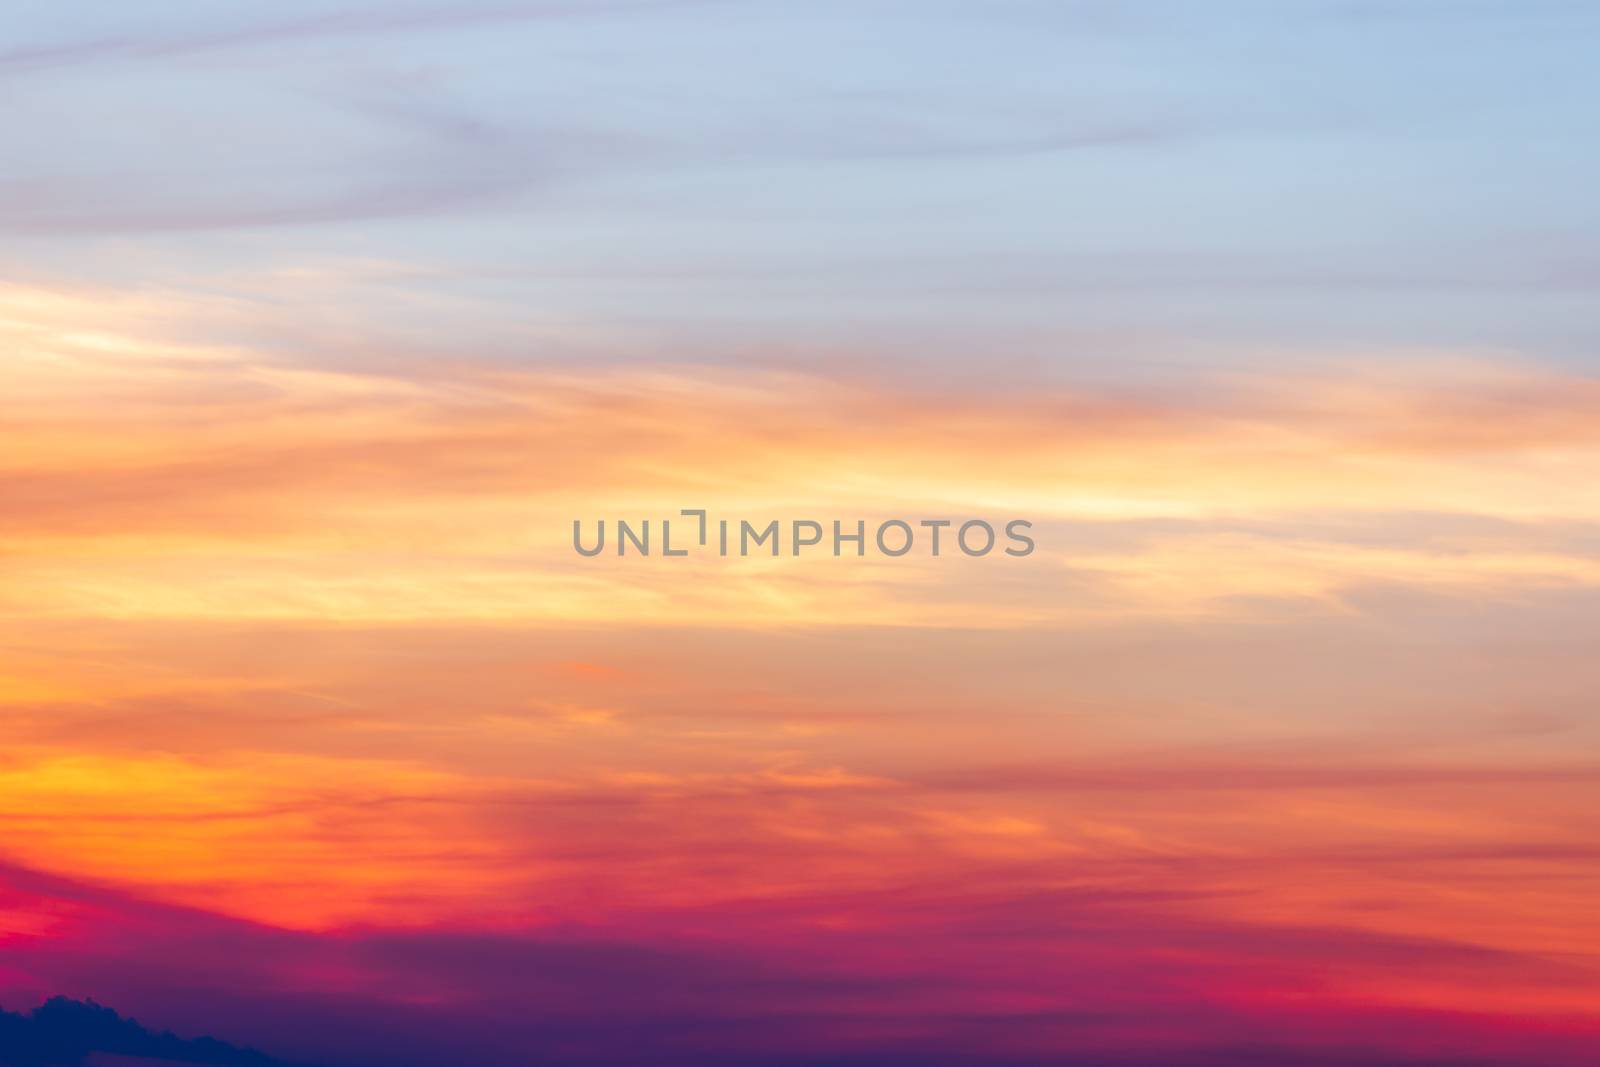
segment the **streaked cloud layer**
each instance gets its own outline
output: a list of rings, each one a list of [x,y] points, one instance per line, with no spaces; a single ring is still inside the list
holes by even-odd
[[[112,888],[134,900],[291,932],[293,976],[235,976],[268,995],[361,988],[369,1027],[395,998],[433,1000],[423,976],[469,969],[446,984],[500,1041],[525,1027],[493,1006],[504,996],[547,1003],[549,1033],[579,1027],[573,1059],[628,1054],[557,1005],[592,982],[711,1055],[716,1018],[780,1011],[728,1047],[743,1056],[791,1011],[856,1014],[822,1027],[821,1046],[869,1050],[950,1040],[932,1005],[961,1005],[971,1051],[1024,1059],[1089,1040],[1126,1052],[1132,1026],[1168,1016],[1187,1048],[1277,1029],[1292,1047],[1329,1027],[1380,1027],[1370,1012],[1411,1012],[1428,1041],[1474,1043],[1432,1012],[1472,1012],[1517,1048],[1529,1025],[1577,1034],[1595,1005],[1594,840],[1581,817],[1600,782],[1585,694],[1600,678],[1571,627],[1597,608],[1595,462],[1596,392],[1588,378],[1525,364],[1403,360],[1120,386],[895,387],[869,374],[700,366],[516,367],[465,360],[380,373],[317,367],[170,337],[168,325],[205,317],[173,302],[9,289],[6,501],[4,829],[8,856],[31,871]],[[734,516],[1029,516],[1041,549],[1025,558],[579,559],[568,542],[572,517],[669,515],[687,504]],[[780,985],[733,995],[714,983],[677,1007],[646,1006],[658,970],[773,968],[748,954],[785,957]],[[52,950],[102,921],[21,897],[9,925],[56,974]],[[552,958],[554,987],[489,989],[478,984]],[[186,913],[158,910],[153,939],[185,938]],[[172,981],[210,965],[178,950]]]
[[[81,4],[20,12],[0,59],[14,163],[0,186],[0,792],[0,1000],[93,995],[149,1022],[329,1064],[1059,1064],[1196,1067],[1244,1062],[1572,1067],[1591,1063],[1600,1004],[1594,622],[1600,614],[1600,386],[1594,378],[1592,140],[1579,137],[1591,11],[1582,5],[1050,4],[675,3],[104,8]],[[578,558],[571,522],[672,517],[685,507],[735,519],[1028,518],[1039,549],[1028,557]]]

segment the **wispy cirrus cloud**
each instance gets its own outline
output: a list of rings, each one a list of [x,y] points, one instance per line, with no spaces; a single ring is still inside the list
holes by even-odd
[[[1146,387],[888,391],[873,381],[770,368],[426,365],[379,373],[326,370],[161,336],[164,311],[128,306],[121,330],[101,312],[92,331],[69,321],[76,303],[16,296],[6,330],[16,349],[6,413],[20,451],[0,471],[9,506],[0,521],[14,563],[10,602],[42,617],[87,612],[123,617],[420,619],[454,615],[504,621],[594,620],[620,608],[634,618],[768,621],[1017,623],[1245,611],[1280,601],[1347,611],[1346,593],[1383,587],[1488,596],[1594,586],[1598,576],[1587,552],[1600,501],[1572,478],[1573,464],[1599,451],[1596,386],[1584,376],[1471,362],[1212,377],[1184,392]],[[580,560],[570,547],[572,521],[667,519],[691,505],[734,519],[1022,518],[1036,523],[1043,548],[1002,572],[957,558],[862,559],[846,574],[830,557],[781,561],[697,559],[647,571],[617,558]],[[749,585],[702,582],[717,567],[734,570]]]
[[[99,997],[158,1025],[221,1034],[303,1061],[363,1064],[1027,1065],[1588,1067],[1600,994],[1593,639],[1600,598],[1600,396],[1590,365],[1590,142],[1573,137],[1594,71],[1577,9],[1454,20],[1425,5],[1371,34],[1341,9],[1155,4],[806,3],[580,4],[35,8],[0,57],[7,163],[0,226],[15,239],[0,314],[0,988],[9,1007],[49,991]],[[664,519],[689,506],[734,519],[1029,518],[1040,549],[1028,558],[576,557],[571,521]]]
[[[187,20],[174,22],[165,34],[134,27],[125,32],[84,40],[22,46],[0,51],[0,69],[20,72],[116,60],[155,60],[331,38],[380,36],[393,33],[425,32],[570,17],[591,17],[705,4],[713,0],[603,0],[599,4],[530,0],[524,2],[461,4],[442,7],[426,3],[393,4],[381,7],[343,6],[321,2],[299,3],[276,9],[290,16],[197,28]]]

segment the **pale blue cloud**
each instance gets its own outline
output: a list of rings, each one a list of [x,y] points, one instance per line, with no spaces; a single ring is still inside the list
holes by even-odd
[[[1600,86],[1587,46],[1600,28],[1600,8],[1566,3],[1082,3],[928,0],[755,0],[367,5],[301,0],[269,7],[196,3],[23,5],[0,52],[1,219],[7,272],[54,281],[222,286],[249,301],[266,278],[308,269],[347,279],[326,292],[348,327],[366,317],[378,339],[408,320],[394,306],[426,303],[429,335],[511,355],[544,325],[610,337],[607,354],[869,351],[956,360],[975,351],[1069,365],[1257,348],[1278,352],[1417,347],[1506,353],[1593,366],[1600,232],[1591,192],[1600,176],[1593,117]],[[352,264],[387,264],[377,287]]]

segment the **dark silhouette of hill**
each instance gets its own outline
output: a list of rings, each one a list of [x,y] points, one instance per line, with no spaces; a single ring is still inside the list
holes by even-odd
[[[152,1032],[135,1021],[95,1002],[54,997],[27,1015],[0,1010],[0,1067],[73,1067],[97,1052],[147,1059],[221,1067],[283,1067],[282,1063],[254,1050],[241,1048],[210,1037],[183,1040],[170,1032]]]

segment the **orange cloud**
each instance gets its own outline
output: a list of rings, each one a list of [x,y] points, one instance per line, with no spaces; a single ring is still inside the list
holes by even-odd
[[[1253,930],[1274,977],[1316,961],[1324,990],[1417,1006],[1503,997],[1550,1016],[1593,1007],[1600,984],[1586,973],[1559,990],[1546,979],[1558,956],[1593,951],[1594,848],[1574,814],[1593,807],[1592,726],[1582,703],[1598,668],[1567,636],[1595,604],[1600,393],[1587,379],[1475,364],[1356,369],[1201,383],[1194,392],[1053,389],[915,393],[767,368],[410,367],[381,374],[315,369],[182,339],[183,305],[0,291],[0,338],[14,353],[0,407],[8,448],[0,460],[0,840],[15,863],[148,897],[298,930],[397,925],[509,929],[649,916],[766,915],[789,932],[946,929],[988,905],[1053,931],[1070,895],[1091,899],[1106,930]],[[567,542],[572,519],[660,518],[687,506],[748,518],[1029,517],[1041,549],[1029,558],[577,559]],[[1338,959],[1326,942],[1351,933],[1507,958],[1467,982],[1432,964],[1392,975],[1380,951]],[[21,906],[5,921],[22,936],[46,936],[50,917]],[[1272,946],[1306,930],[1334,931],[1286,963]],[[1241,1003],[1276,994],[1240,986]]]
[[[1015,625],[1132,614],[1217,613],[1263,597],[1334,603],[1347,587],[1412,584],[1487,593],[1528,585],[1592,587],[1600,576],[1582,543],[1558,532],[1600,521],[1600,491],[1579,474],[1600,455],[1600,391],[1590,382],[1472,364],[1216,382],[1188,397],[1139,391],[919,394],[774,370],[421,368],[406,376],[314,370],[143,337],[167,312],[135,305],[86,335],[87,300],[10,292],[0,328],[20,350],[17,387],[1,402],[12,450],[0,467],[0,543],[8,558],[10,609],[42,616],[381,621],[445,618],[596,623],[619,617],[685,622]],[[1024,562],[875,558],[843,568],[828,558],[624,562],[579,559],[569,546],[572,520],[663,519],[690,505],[736,519],[1030,518],[1042,549]],[[1541,534],[1533,550],[1524,534],[1451,534],[1467,518],[1517,523]],[[1072,539],[1112,523],[1136,536],[1082,547]]]

